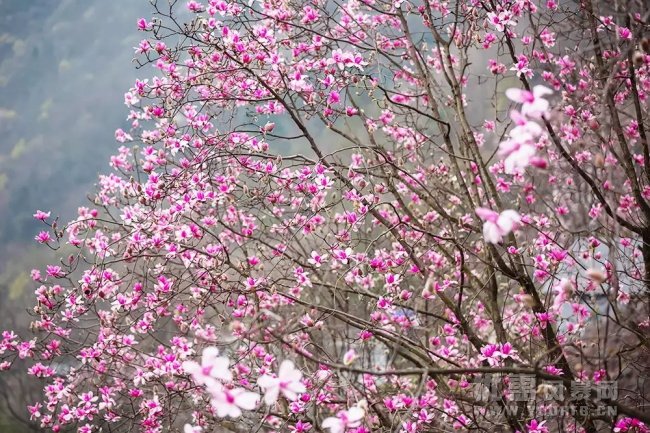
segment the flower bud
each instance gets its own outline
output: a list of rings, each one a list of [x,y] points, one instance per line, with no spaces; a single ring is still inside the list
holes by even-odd
[[[650,54],[650,38],[645,37],[647,38],[642,39],[640,44],[643,51],[644,51],[649,54]]]
[[[603,168],[605,163],[604,157],[601,153],[597,153],[594,157],[594,166],[598,168]]]
[[[641,67],[645,62],[645,55],[640,51],[637,50],[633,53],[632,58],[633,62],[636,67]]]
[[[604,282],[608,279],[607,278],[604,272],[598,269],[591,268],[586,271],[586,273],[587,277],[593,281],[600,284]]]

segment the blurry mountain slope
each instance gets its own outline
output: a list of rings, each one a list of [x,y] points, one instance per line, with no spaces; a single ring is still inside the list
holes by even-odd
[[[136,78],[151,75],[149,70],[138,71],[130,66],[134,48],[140,39],[135,26],[137,18],[148,14],[150,9],[147,0],[0,0],[0,329],[16,329],[23,334],[28,334],[29,317],[24,313],[35,285],[29,279],[29,268],[45,265],[46,250],[36,248],[33,238],[42,227],[31,216],[36,209],[50,210],[64,221],[69,220],[78,206],[87,203],[86,196],[93,188],[98,173],[108,171],[108,158],[118,146],[113,137],[115,128],[127,126],[125,118],[128,113],[122,96]],[[25,415],[31,389],[13,389],[7,400],[0,394],[0,431],[7,433],[31,431],[28,426],[15,420],[7,409],[9,403],[16,414]]]
[[[23,242],[32,238],[39,226],[31,220],[31,214],[36,208],[49,209],[67,219],[91,189],[98,172],[106,170],[108,157],[117,146],[113,139],[113,130],[124,125],[127,109],[122,104],[122,95],[138,74],[134,67],[129,68],[138,36],[135,26],[135,19],[149,10],[146,0],[98,1],[76,0],[51,1],[45,0],[0,0],[0,220],[0,246],[12,242]],[[145,75],[150,71],[140,71]]]

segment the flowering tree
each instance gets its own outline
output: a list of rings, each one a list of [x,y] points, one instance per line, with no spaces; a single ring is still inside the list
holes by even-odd
[[[32,338],[5,331],[0,348],[4,370],[20,359],[31,360],[27,372],[44,382],[44,400],[29,405],[32,418],[53,431],[155,432],[170,431],[384,432],[489,431],[649,431],[648,396],[650,305],[650,153],[647,140],[650,68],[649,14],[642,1],[600,2],[353,0],[341,3],[329,0],[192,1],[185,4],[152,1],[153,17],[137,21],[145,37],[136,49],[138,64],[155,67],[156,76],[138,81],[125,95],[132,130],[116,130],[116,139],[125,144],[111,160],[112,173],[101,177],[92,208],[79,208],[78,218],[63,226],[41,210],[34,215],[49,226],[35,240],[68,255],[59,262],[31,273],[37,286]]]

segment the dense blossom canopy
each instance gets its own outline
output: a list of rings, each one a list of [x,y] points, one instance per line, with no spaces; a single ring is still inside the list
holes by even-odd
[[[64,226],[43,210],[33,216],[49,226],[35,240],[65,254],[61,260],[32,273],[37,297],[31,336],[5,331],[0,342],[0,368],[23,368],[43,384],[43,399],[28,406],[33,421],[52,431],[105,432],[229,431],[326,432],[330,433],[476,431],[650,431],[647,398],[650,339],[650,153],[648,143],[650,79],[650,15],[643,1],[431,0],[255,0],[163,1],[152,2],[152,16],[136,21],[145,38],[134,51],[144,76],[125,94],[130,130],[117,129],[115,139],[124,144],[110,161],[112,172],[102,175],[91,207],[79,208],[78,217]],[[527,400],[517,398],[526,382],[531,388]],[[544,398],[547,390],[568,398]]]

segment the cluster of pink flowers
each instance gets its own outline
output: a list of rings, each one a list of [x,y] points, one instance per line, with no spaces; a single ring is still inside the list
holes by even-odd
[[[589,44],[598,36],[601,57],[565,54],[569,40],[558,23],[578,22],[585,6],[515,0],[493,4],[473,1],[314,2],[196,0],[157,9],[155,17],[136,21],[144,40],[135,48],[138,63],[152,66],[155,76],[136,81],[124,96],[129,127],[114,132],[119,145],[89,207],[79,207],[76,218],[64,225],[42,210],[33,216],[44,225],[34,240],[50,248],[75,252],[30,273],[36,296],[31,327],[36,337],[8,331],[0,339],[0,370],[27,374],[43,388],[42,398],[28,406],[32,421],[54,432],[135,429],[143,433],[216,431],[235,422],[241,431],[357,433],[489,430],[505,423],[514,431],[595,431],[603,422],[577,414],[554,420],[517,419],[493,412],[469,397],[479,373],[519,371],[583,383],[642,371],[647,318],[647,236],[650,217],[647,139],[650,58],[636,34],[643,34],[643,15],[630,12],[631,24],[617,24],[615,16],[586,21],[570,35]],[[618,431],[644,431],[646,419],[628,396],[617,406],[620,418],[605,420]],[[475,91],[517,78],[524,88],[504,92],[515,111]],[[478,50],[495,56],[483,63],[465,58]],[[590,405],[601,409],[604,403],[587,396]],[[630,381],[630,394],[642,392]]]
[[[232,386],[232,374],[229,369],[229,359],[224,356],[218,356],[220,351],[215,347],[208,347],[203,350],[200,364],[194,361],[183,361],[183,368],[185,372],[191,374],[193,381],[198,385],[203,385],[210,396],[211,404],[218,417],[226,417],[237,418],[242,415],[242,410],[254,410],[257,406],[261,396],[244,388]],[[306,391],[305,385],[301,383],[302,373],[296,369],[292,361],[286,360],[281,363],[277,376],[268,374],[261,375],[257,382],[260,387],[264,392],[264,402],[270,406],[276,402],[281,394],[290,401],[295,401],[301,393]]]
[[[510,113],[515,126],[509,133],[509,138],[499,144],[499,155],[504,158],[505,173],[513,173],[517,170],[525,168],[530,165],[546,169],[547,164],[545,160],[537,156],[536,143],[537,138],[542,134],[542,127],[532,119],[538,119],[549,114],[549,103],[543,96],[553,93],[550,89],[542,85],[534,86],[533,91],[514,89],[506,90],[506,96],[513,101],[522,104],[521,112],[514,110]]]

